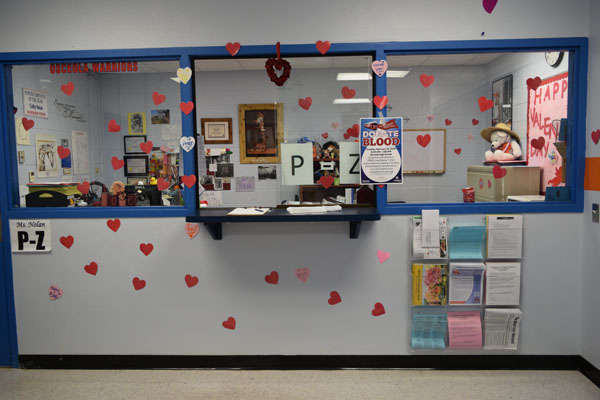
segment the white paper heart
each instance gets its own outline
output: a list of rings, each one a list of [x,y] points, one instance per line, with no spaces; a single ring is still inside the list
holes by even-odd
[[[182,137],[180,140],[180,144],[183,149],[187,152],[188,152],[194,148],[195,144],[195,138],[193,137]]]
[[[187,68],[178,68],[177,72],[177,76],[179,79],[181,83],[186,84],[190,80],[192,73],[192,71],[190,67],[185,67]]]

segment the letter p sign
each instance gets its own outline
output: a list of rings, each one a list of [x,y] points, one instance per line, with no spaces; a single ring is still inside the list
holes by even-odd
[[[283,185],[306,185],[313,184],[312,147],[312,143],[304,143],[302,144],[281,144],[281,161],[283,180]]]

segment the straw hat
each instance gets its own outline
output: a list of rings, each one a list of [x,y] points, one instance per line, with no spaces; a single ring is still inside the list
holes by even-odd
[[[516,133],[510,129],[508,125],[504,123],[499,123],[492,127],[486,128],[481,131],[481,135],[486,141],[491,142],[491,134],[493,131],[497,131],[497,130],[505,132],[509,134],[519,143],[520,143],[520,138],[517,133]]]

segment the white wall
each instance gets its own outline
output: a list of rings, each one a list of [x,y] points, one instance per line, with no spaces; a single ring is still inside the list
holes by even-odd
[[[408,283],[407,217],[389,217],[362,227],[359,241],[347,239],[347,224],[232,224],[224,226],[224,241],[214,241],[203,231],[192,242],[183,234],[184,219],[127,219],[117,234],[106,229],[105,220],[52,220],[54,251],[51,255],[20,255],[12,257],[20,354],[405,354],[408,350]],[[24,1],[3,10],[0,19],[0,35],[12,38],[1,42],[0,51],[120,48],[205,45],[222,45],[231,40],[244,44],[301,43],[329,40],[333,42],[474,39],[494,38],[588,36],[588,0],[566,2],[559,0],[501,1],[492,15],[483,12],[479,1],[388,1],[278,2],[266,0],[253,4],[227,1],[210,4],[187,1],[169,2],[60,2]],[[521,352],[525,354],[581,354],[581,338],[582,228],[584,215],[577,214],[526,215],[522,302],[524,314]],[[292,276],[295,268],[308,266],[314,273],[305,285]],[[50,303],[46,289],[54,283],[66,290],[62,299]],[[74,234],[77,244],[68,252],[58,242],[59,235]],[[201,283],[192,290],[183,285],[184,273],[198,274]],[[131,285],[132,275],[148,279],[148,288],[135,293]],[[279,286],[267,286],[263,276],[275,269],[281,273]],[[224,331],[220,323],[231,314],[238,319],[237,331]],[[329,290],[339,290],[344,302],[332,307],[326,303]],[[376,319],[369,314],[375,301],[383,302],[388,313]],[[139,242],[154,242],[157,250],[147,258],[140,254]],[[101,270],[95,278],[81,271],[93,259],[98,261]],[[377,248],[392,252],[392,257],[381,266],[375,258]],[[584,336],[584,343],[593,343],[591,334]],[[598,360],[598,352],[589,355]]]

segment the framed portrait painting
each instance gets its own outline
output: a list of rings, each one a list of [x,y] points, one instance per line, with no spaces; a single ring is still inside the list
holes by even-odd
[[[512,129],[512,110],[513,84],[512,74],[492,82],[492,98],[493,102],[492,115],[492,127],[499,123],[504,123]]]
[[[144,112],[140,112],[138,113],[128,113],[128,133],[131,135],[146,135],[146,117]]]
[[[232,118],[201,118],[201,131],[205,144],[233,144],[232,127]]]
[[[280,163],[280,145],[283,140],[283,104],[238,104],[240,147],[240,163],[245,164],[255,164],[276,163]]]

